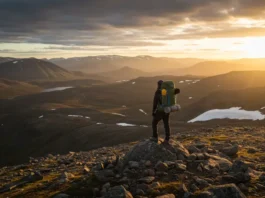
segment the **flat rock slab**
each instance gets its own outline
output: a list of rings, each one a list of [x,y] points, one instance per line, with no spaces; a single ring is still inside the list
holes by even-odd
[[[147,140],[141,142],[136,145],[128,152],[124,158],[125,165],[129,163],[129,161],[136,161],[140,162],[142,160],[149,161],[155,164],[159,161],[174,161],[178,159],[177,155],[181,155],[185,157],[189,155],[189,153],[187,149],[185,149],[183,145],[177,142],[173,141],[170,145],[164,144],[160,144]]]

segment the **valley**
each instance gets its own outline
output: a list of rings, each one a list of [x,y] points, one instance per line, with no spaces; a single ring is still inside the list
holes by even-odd
[[[239,127],[241,132],[245,126],[262,131],[265,123],[265,71],[258,70],[244,71],[227,71],[225,65],[222,70],[207,74],[207,67],[203,66],[201,72],[194,72],[189,69],[182,75],[172,75],[172,72],[157,75],[153,72],[148,72],[132,67],[125,66],[110,70],[106,70],[94,73],[73,72],[37,59],[18,60],[14,59],[0,64],[1,76],[0,91],[1,95],[0,106],[1,111],[0,116],[0,167],[10,167],[28,163],[29,159],[40,159],[44,156],[68,155],[69,151],[76,153],[83,152],[97,152],[101,149],[107,147],[118,149],[117,145],[130,145],[148,138],[152,135],[152,106],[154,94],[159,80],[172,80],[181,91],[177,98],[177,103],[181,105],[181,110],[171,114],[170,121],[172,136],[178,140],[186,142],[182,137],[193,138],[191,139],[201,138],[205,132],[212,138],[218,139],[219,135],[207,131],[218,130],[219,127],[225,127],[224,131],[233,130],[232,135],[224,132],[220,135],[226,134],[228,140]],[[164,131],[162,123],[159,127],[159,137],[164,138]],[[120,151],[121,156],[133,147],[123,146],[124,150]],[[78,172],[80,167],[74,166],[73,172]],[[26,192],[33,196],[30,187]],[[24,73],[21,68],[32,71]],[[242,146],[240,153],[244,152],[245,146]],[[263,148],[259,144],[256,149]],[[55,169],[56,174],[61,171]],[[199,130],[201,134],[194,132]],[[50,177],[49,173],[44,177]],[[18,192],[13,190],[14,195]],[[10,177],[10,182],[14,179]],[[34,169],[38,169],[33,165]]]

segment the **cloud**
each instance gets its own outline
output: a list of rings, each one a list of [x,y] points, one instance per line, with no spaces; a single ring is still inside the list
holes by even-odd
[[[261,37],[265,36],[265,28],[261,27],[259,28],[255,28],[235,27],[237,28],[229,27],[225,28],[227,29],[216,30],[216,29],[205,31],[200,28],[196,29],[193,29],[193,31],[189,31],[182,33],[169,36],[159,35],[154,37],[153,39],[158,40],[174,40],[193,39],[213,38],[233,38],[252,37]]]
[[[228,21],[240,17],[264,20],[265,16],[264,12],[265,0],[173,0],[136,0],[132,1],[118,0],[44,0],[0,0],[0,42],[25,43],[34,43],[53,44],[69,46],[80,46],[78,47],[60,48],[59,50],[85,50],[84,46],[115,46],[119,47],[132,46],[163,46],[162,42],[153,42],[156,40],[187,39],[208,37],[212,38],[227,37],[258,36],[264,36],[264,28],[260,27],[251,28],[237,27],[229,27]],[[181,34],[171,35],[169,30],[176,28],[182,31]],[[193,24],[193,26],[186,28],[182,26]]]
[[[245,43],[242,42],[234,42],[233,45],[241,45]]]
[[[93,47],[89,47],[73,46],[51,46],[43,48],[45,50],[58,50],[73,51],[73,50],[76,51],[85,51],[89,50],[94,51],[99,51],[103,50],[103,51],[107,49],[103,48],[98,47],[98,48]]]
[[[16,52],[14,50],[8,49],[2,49],[1,48],[0,53],[7,53]]]

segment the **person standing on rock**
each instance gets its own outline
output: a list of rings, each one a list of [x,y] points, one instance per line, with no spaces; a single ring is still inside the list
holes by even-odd
[[[162,105],[163,101],[162,100],[162,95],[164,95],[164,93],[165,89],[162,89],[162,85],[164,82],[163,80],[159,80],[157,83],[158,86],[154,96],[152,114],[153,118],[152,123],[153,135],[151,139],[153,141],[158,142],[158,123],[162,120],[163,120],[165,131],[165,138],[164,143],[167,143],[168,145],[170,138],[170,125],[169,127],[170,110],[169,112],[165,112],[164,109],[164,107],[162,111],[159,109]],[[180,89],[176,88],[177,89],[174,88],[173,91],[173,95],[179,94],[180,93]],[[173,88],[175,83],[171,82],[171,87],[173,83]]]

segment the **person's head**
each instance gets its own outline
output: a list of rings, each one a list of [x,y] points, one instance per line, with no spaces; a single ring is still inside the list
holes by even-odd
[[[157,82],[158,88],[161,88],[163,81],[164,80],[160,80]]]

